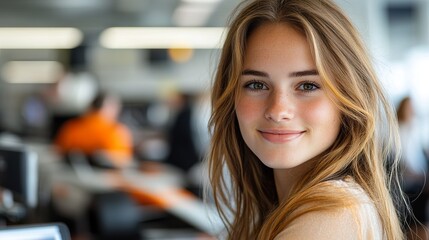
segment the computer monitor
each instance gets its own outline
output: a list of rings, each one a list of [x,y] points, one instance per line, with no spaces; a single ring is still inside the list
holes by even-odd
[[[28,207],[33,208],[37,205],[38,172],[37,157],[36,153],[27,149],[23,146],[16,146],[12,147],[8,146],[0,146],[0,188],[6,189],[12,192],[14,200]]]
[[[46,224],[24,225],[17,225],[9,227],[0,228],[0,239],[5,240],[70,240],[70,234],[68,228],[64,224],[60,223],[50,223]]]

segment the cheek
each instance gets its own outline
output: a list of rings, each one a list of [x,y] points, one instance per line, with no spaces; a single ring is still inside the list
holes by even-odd
[[[244,97],[238,99],[235,103],[235,107],[238,121],[241,123],[250,121],[254,118],[258,116],[260,110],[260,106],[254,101],[252,101]]]
[[[314,126],[318,126],[325,129],[326,131],[333,132],[333,135],[337,133],[340,126],[340,117],[341,115],[339,110],[334,104],[329,101],[323,101],[321,102],[316,102],[312,104],[307,105],[305,113],[304,113],[308,122],[309,122]]]

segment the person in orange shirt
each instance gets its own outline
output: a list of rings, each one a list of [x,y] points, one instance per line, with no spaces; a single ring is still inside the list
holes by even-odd
[[[119,98],[110,94],[100,93],[94,99],[90,105],[88,111],[78,118],[67,121],[60,129],[54,141],[60,153],[66,155],[75,152],[79,152],[92,159],[101,157],[107,160],[109,165],[114,168],[120,168],[129,166],[132,162],[132,148],[133,144],[131,132],[124,124],[120,123],[117,119],[122,106]]]

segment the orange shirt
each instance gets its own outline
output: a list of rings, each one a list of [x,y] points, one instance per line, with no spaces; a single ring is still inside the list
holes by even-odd
[[[116,166],[123,166],[129,164],[132,159],[132,137],[128,128],[124,125],[118,122],[107,121],[100,113],[89,113],[78,118],[70,120],[64,124],[55,140],[56,145],[63,154],[74,150],[78,150],[86,154],[90,155],[99,151],[106,152]]]

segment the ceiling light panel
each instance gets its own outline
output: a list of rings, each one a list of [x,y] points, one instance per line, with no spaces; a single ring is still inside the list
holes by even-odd
[[[56,61],[11,61],[4,64],[2,68],[2,78],[6,81],[10,83],[32,83],[30,84],[39,83],[53,83],[57,81],[64,72],[64,69],[62,64]]]
[[[101,33],[100,40],[101,45],[107,48],[118,48],[141,49],[157,49],[180,48],[207,49],[211,49],[220,48],[224,40],[225,28],[219,27],[185,27],[171,28],[168,27],[164,28],[110,28]]]
[[[77,46],[82,42],[83,36],[82,32],[78,29],[74,28],[0,28],[0,49],[68,49],[73,48]]]

